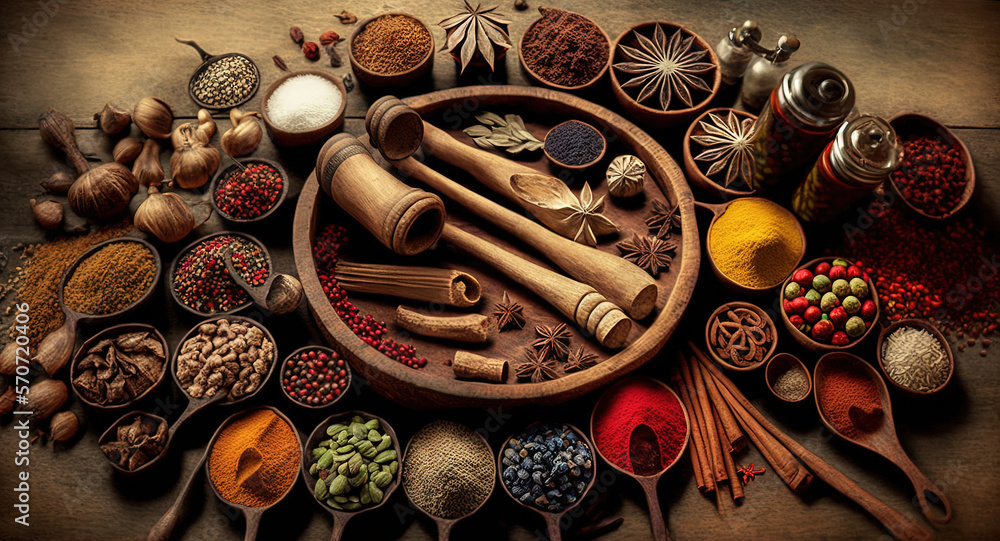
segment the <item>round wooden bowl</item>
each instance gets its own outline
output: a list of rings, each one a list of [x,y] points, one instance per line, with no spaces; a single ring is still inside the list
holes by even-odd
[[[425,24],[416,17],[407,13],[389,12],[369,18],[358,24],[349,41],[349,58],[351,66],[357,78],[365,84],[373,88],[400,87],[411,85],[428,74],[432,70],[435,47],[433,35]],[[356,58],[354,52],[354,43],[359,34],[374,20],[386,16],[402,16],[410,18],[426,30],[430,38],[431,42],[429,50],[416,66],[404,71],[390,74],[373,71],[363,66]]]
[[[161,333],[152,325],[133,323],[126,323],[110,327],[96,334],[83,343],[70,364],[70,382],[74,392],[80,401],[86,405],[98,411],[111,412],[117,412],[133,406],[142,399],[155,393],[165,379],[170,358],[170,351],[167,342]],[[77,366],[86,355],[86,351],[105,338],[111,336],[131,332],[143,332],[150,332],[161,344],[165,354],[163,364],[156,380],[140,394],[124,402],[113,404],[100,404],[87,399],[74,383],[77,376]]]
[[[707,230],[705,249],[710,267],[718,280],[728,290],[738,294],[754,295],[767,293],[779,285],[778,283],[770,284],[760,287],[752,287],[737,282],[724,274],[715,261],[710,248],[713,231],[716,222],[734,201],[717,205],[707,205],[699,203],[700,206],[710,209],[715,214]],[[807,238],[799,220],[790,210],[774,203],[776,211],[784,213],[793,220],[796,225],[797,232],[800,237],[802,247],[796,264],[800,263],[806,251],[807,243]],[[771,201],[760,197],[754,197],[753,199],[770,202]],[[743,198],[748,201],[751,198]],[[794,274],[794,270],[789,274]]]
[[[316,271],[312,245],[335,207],[321,192],[314,174],[305,184],[298,201],[294,225],[293,243],[296,266],[312,313],[327,341],[349,362],[355,374],[365,378],[376,392],[410,408],[498,407],[519,404],[559,403],[589,393],[618,379],[652,359],[674,332],[689,302],[697,278],[701,255],[692,195],[681,170],[659,144],[644,131],[609,110],[571,95],[537,87],[499,86],[471,86],[440,91],[403,100],[429,121],[458,105],[475,100],[488,110],[505,110],[526,115],[553,115],[557,118],[545,126],[529,125],[538,135],[565,118],[576,118],[608,128],[605,136],[624,146],[623,151],[633,154],[645,163],[651,179],[645,190],[647,200],[665,198],[668,205],[679,203],[682,227],[672,267],[656,279],[659,291],[652,315],[634,322],[628,346],[616,352],[604,350],[585,337],[577,337],[574,345],[586,344],[605,359],[596,367],[540,383],[517,383],[511,378],[501,384],[456,380],[451,369],[440,362],[452,355],[456,348],[427,340],[417,343],[419,354],[432,360],[419,371],[392,360],[362,341],[341,320],[327,298]],[[532,324],[567,323],[545,303],[490,269],[477,265],[467,257],[459,256],[447,260],[480,279],[485,301],[496,302],[505,290],[532,312]],[[479,354],[507,358],[522,340],[529,340],[531,329],[501,333],[495,342]],[[620,215],[645,231],[644,212],[629,209]],[[365,311],[385,310],[382,320],[391,321],[396,305],[369,303]],[[550,174],[552,165],[540,154],[532,166]],[[455,126],[454,135],[470,146],[475,143]],[[612,241],[601,242],[600,249],[619,255]],[[516,244],[503,245],[506,249],[521,252]]]
[[[884,327],[878,338],[877,345],[877,354],[878,364],[886,381],[904,393],[911,396],[926,396],[936,394],[946,387],[954,376],[955,368],[954,355],[948,341],[938,328],[927,321],[916,319],[903,319]],[[883,343],[887,337],[901,327],[913,327],[925,330],[933,336],[940,343],[949,366],[949,373],[944,382],[934,389],[923,392],[914,390],[899,383],[890,376],[885,364],[883,354]]]
[[[707,109],[718,93],[721,83],[721,72],[718,59],[712,46],[699,35],[676,23],[651,21],[639,24],[626,30],[613,42],[612,49],[610,74],[613,94],[632,119],[647,127],[657,129],[669,127],[688,122]],[[668,38],[675,32],[681,31],[694,37],[694,46],[709,53],[700,61],[715,64],[709,84],[711,92],[688,108],[663,110],[645,105],[636,101],[635,97],[622,87],[624,81],[620,80],[614,67],[615,63],[628,61],[620,52],[620,45],[635,47],[636,41],[633,32],[637,32],[652,39],[653,31],[656,24],[660,24]],[[692,98],[693,102],[704,91],[694,90]],[[671,108],[677,103],[678,97],[674,95],[671,100]],[[709,74],[701,74],[702,77]]]
[[[221,231],[204,236],[194,241],[179,251],[171,263],[167,276],[167,286],[174,302],[187,312],[201,317],[233,314],[253,304],[252,300],[248,298],[247,302],[239,305],[225,312],[216,312],[208,313],[199,311],[183,303],[179,297],[174,287],[174,278],[176,267],[185,255],[202,242],[221,236],[240,236],[249,240],[260,246],[268,263],[269,273],[274,273],[274,266],[266,246],[256,238],[248,234],[232,231]]]
[[[756,115],[744,111],[723,107],[706,110],[692,122],[685,134],[682,145],[684,165],[687,175],[694,185],[708,193],[729,200],[754,194],[756,190],[744,183],[745,189],[737,189],[726,187],[706,175],[699,163],[709,163],[694,161],[696,153],[692,151],[692,146],[704,150],[701,144],[692,140],[692,136],[706,135],[699,122],[707,122],[711,113],[722,117],[733,111],[739,121],[748,118],[757,119]],[[739,177],[733,183],[740,183]],[[721,174],[716,172],[716,176]],[[724,173],[725,169],[720,173]]]
[[[927,116],[915,113],[900,113],[890,118],[890,124],[896,132],[897,136],[901,141],[907,135],[917,134],[938,135],[949,145],[958,149],[965,168],[965,184],[964,191],[957,205],[950,211],[942,215],[932,215],[925,212],[915,206],[902,195],[902,190],[897,186],[891,173],[889,177],[889,183],[896,194],[912,211],[923,218],[933,221],[941,221],[949,219],[964,210],[971,200],[975,187],[975,172],[971,155],[962,141],[949,130],[946,126]]]
[[[282,188],[278,197],[267,211],[257,217],[249,219],[243,219],[232,217],[221,210],[217,203],[215,195],[220,183],[231,171],[243,168],[238,162],[216,172],[210,186],[210,200],[213,208],[223,220],[236,224],[248,224],[261,222],[274,214],[284,201],[289,191],[289,178],[285,170],[279,163],[267,159],[251,157],[239,160],[244,167],[254,164],[265,164],[275,169],[278,173],[282,180]]]
[[[807,367],[798,357],[788,353],[779,353],[771,358],[767,363],[765,369],[765,381],[768,388],[772,395],[784,402],[792,404],[801,402],[808,398],[812,391],[812,378]],[[778,378],[789,370],[794,370],[799,368],[804,372],[808,386],[807,391],[800,397],[791,398],[781,394],[775,390],[774,386]]]
[[[347,384],[335,398],[330,402],[326,404],[313,405],[302,402],[289,395],[285,388],[284,380],[288,369],[288,362],[294,359],[304,352],[311,351],[317,351],[324,352],[330,355],[334,354],[333,350],[328,347],[322,346],[306,346],[293,351],[290,355],[286,356],[281,364],[281,370],[278,379],[278,385],[280,386],[282,394],[291,402],[296,405],[307,409],[320,410],[330,407],[337,403],[345,396],[353,381],[352,372],[349,365],[345,362],[343,367],[347,374]]]
[[[261,116],[267,130],[268,135],[277,146],[292,147],[310,145],[326,139],[329,135],[341,128],[343,124],[348,94],[343,82],[340,78],[326,71],[315,69],[308,69],[288,73],[280,77],[269,86],[263,95],[260,106]],[[314,75],[322,77],[334,84],[342,95],[342,99],[340,107],[333,119],[322,125],[311,130],[299,132],[287,131],[277,127],[271,122],[268,113],[267,104],[274,91],[287,80],[300,75]]]
[[[878,323],[882,313],[874,281],[869,278],[868,283],[869,291],[876,308],[876,314],[872,323],[863,335],[842,346],[819,343],[800,331],[792,325],[783,307],[779,309],[783,323],[788,331],[799,344],[812,351],[821,352],[834,352],[845,351],[854,347],[866,339]],[[805,264],[798,266],[794,272],[784,281],[779,292],[779,306],[784,297],[784,289],[792,279],[794,273],[803,268],[810,269],[822,262],[831,262],[837,259],[844,259],[853,265],[850,259],[835,257],[825,257],[815,259]]]
[[[133,423],[135,415],[156,420],[169,426],[169,423],[161,416],[142,411],[130,411],[122,416],[111,424],[108,428],[98,439],[98,446],[103,445],[117,439],[117,430],[119,426]],[[141,473],[155,468],[155,465],[160,463],[162,458],[169,450],[169,442],[171,438],[169,432],[167,436],[167,441],[163,442],[163,448],[159,454],[151,458],[141,466],[133,470],[126,469],[110,459],[101,450],[101,454],[107,459],[109,464],[118,472],[124,476],[128,477],[135,476]]]
[[[544,155],[554,164],[562,169],[575,170],[584,170],[598,163],[604,158],[607,148],[607,142],[604,136],[600,134],[600,131],[587,123],[576,120],[568,120],[555,126],[546,134],[545,141],[547,141],[552,132],[561,126],[573,123],[581,124],[597,132],[602,142],[602,147],[601,151],[597,157],[589,162],[578,165],[573,165],[564,163],[552,157],[547,148],[543,147]]]
[[[596,85],[610,68],[614,50],[609,37],[605,31],[593,20],[577,13],[571,12],[585,19],[601,30],[601,34],[608,46],[608,59],[601,68],[597,75],[590,80],[582,84],[573,86],[562,85],[546,80],[531,68],[526,62],[523,52],[525,36],[531,33],[536,25],[543,19],[541,18],[535,20],[525,31],[522,35],[518,43],[518,56],[522,67],[531,79],[540,84],[556,90],[567,92],[575,92],[588,89]]]
[[[706,348],[710,356],[723,367],[731,370],[744,372],[753,370],[767,363],[776,350],[777,342],[777,329],[772,319],[760,308],[752,303],[742,302],[731,302],[722,305],[713,312],[705,326],[705,332]],[[766,352],[760,362],[747,366],[739,366],[719,356],[711,344],[711,332],[712,322],[723,313],[734,308],[744,308],[752,311],[758,315],[770,331],[772,339]]]

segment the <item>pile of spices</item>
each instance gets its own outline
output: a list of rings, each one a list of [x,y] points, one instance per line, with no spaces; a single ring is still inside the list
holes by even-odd
[[[877,430],[881,425],[884,413],[877,383],[873,381],[865,369],[853,363],[843,362],[828,366],[817,380],[816,394],[818,405],[831,425],[846,437],[854,439]]]
[[[227,216],[239,220],[250,220],[261,216],[270,211],[281,194],[284,187],[284,179],[276,169],[265,163],[254,163],[243,168],[236,166],[230,169],[218,183],[214,196],[215,202],[219,210]]]
[[[708,249],[716,265],[725,276],[743,286],[753,288],[766,288],[778,285],[792,272],[801,257],[804,248],[796,218],[778,204],[761,198],[734,200],[711,227]]]
[[[772,385],[773,391],[781,397],[789,401],[797,401],[803,399],[808,393],[810,389],[809,375],[797,364],[789,364],[784,371],[776,377]]]
[[[275,347],[260,327],[253,323],[231,322],[224,318],[200,324],[198,334],[183,343],[177,359],[176,376],[183,390],[193,398],[212,397],[221,389],[229,389],[229,399],[234,400],[256,392],[268,374],[275,357]]]
[[[105,315],[121,311],[136,302],[153,286],[156,273],[155,255],[144,245],[134,242],[115,242],[101,248],[89,256],[76,267],[66,283],[63,296],[66,306],[76,312],[93,315]]]
[[[709,345],[719,357],[741,367],[753,366],[763,361],[775,337],[772,325],[757,312],[751,309],[742,307],[733,307],[717,314],[710,323],[709,338]]]
[[[920,392],[929,392],[939,389],[948,379],[951,372],[951,365],[942,344],[934,335],[923,329],[904,325],[886,336],[881,348],[882,362],[889,378],[896,383],[913,391]]]
[[[240,55],[233,55],[217,60],[206,66],[197,74],[191,84],[190,90],[197,100],[211,107],[221,109],[232,107],[241,104],[250,98],[256,91],[259,86],[259,72],[255,64],[247,57]]]
[[[315,478],[314,495],[319,501],[323,501],[332,508],[341,511],[355,511],[364,507],[381,503],[386,488],[392,483],[399,468],[398,458],[390,435],[381,429],[378,419],[366,420],[359,416],[353,416],[348,424],[332,424],[325,430],[330,439],[320,441],[317,447],[311,450],[312,459],[308,473]]]
[[[323,348],[304,350],[286,361],[282,371],[282,386],[287,395],[300,403],[313,406],[322,406],[335,401],[346,389],[350,381],[349,368],[337,352]]]
[[[469,515],[482,505],[491,495],[496,474],[496,463],[491,449],[481,436],[464,425],[448,421],[435,421],[423,428],[413,436],[408,445],[401,473],[403,487],[411,501],[419,508],[433,517],[445,519],[456,519]]]
[[[278,129],[292,133],[304,132],[318,128],[333,120],[341,108],[344,97],[338,87],[326,78],[312,74],[304,74],[291,77],[283,82],[272,92],[265,105],[268,120]]]
[[[610,48],[606,35],[596,24],[579,14],[558,9],[539,9],[543,16],[527,30],[522,39],[520,50],[521,57],[530,70],[546,81],[556,85],[572,87],[584,85],[600,75],[609,60]]]
[[[891,178],[905,199],[915,207],[932,216],[942,216],[954,210],[960,201],[966,187],[965,168],[959,149],[950,145],[939,135],[929,135],[911,134],[903,138],[904,158],[898,169],[891,174]]]
[[[16,303],[27,303],[31,308],[31,324],[26,330],[26,334],[32,344],[36,344],[52,331],[62,326],[65,320],[63,312],[58,303],[58,287],[65,272],[71,264],[91,246],[104,241],[122,236],[132,229],[132,223],[127,221],[123,223],[106,226],[86,235],[77,237],[65,237],[46,243],[27,247],[24,252],[32,254],[21,272],[16,298]],[[9,337],[13,340],[20,332],[13,321],[9,330]]]
[[[559,512],[575,504],[584,496],[595,469],[592,453],[588,446],[572,427],[565,425],[536,424],[519,435],[510,438],[504,446],[502,462],[504,469],[501,477],[508,490],[520,502],[548,512]]]
[[[358,310],[350,301],[345,291],[338,285],[335,274],[339,251],[347,242],[346,228],[332,223],[320,231],[316,238],[313,251],[317,274],[329,301],[343,322],[367,344],[387,356],[409,367],[417,369],[425,367],[427,360],[423,357],[417,357],[415,348],[411,345],[399,343],[387,337],[388,331],[384,323],[376,321],[371,315],[361,316]]]
[[[599,131],[588,124],[577,121],[567,121],[556,126],[546,135],[544,149],[550,158],[559,164],[573,166],[580,166],[592,163],[601,156],[605,148],[605,140]]]
[[[683,407],[674,393],[657,382],[642,378],[635,378],[613,388],[602,397],[592,423],[592,433],[595,445],[603,457],[611,463],[627,472],[659,472],[671,465],[678,458],[685,442],[688,428]],[[655,435],[658,446],[659,456],[630,456],[630,441],[636,428],[641,425],[649,427]]]
[[[265,507],[276,503],[293,485],[299,471],[302,451],[294,428],[283,418],[270,409],[263,408],[254,410],[231,421],[221,430],[212,445],[208,458],[208,475],[213,486],[221,497],[230,503],[252,507]],[[240,467],[240,458],[250,450],[255,450],[260,464],[251,471],[245,467]]]
[[[373,72],[384,74],[400,73],[416,67],[431,51],[433,44],[431,34],[425,26],[414,18],[404,15],[382,15],[370,21],[357,33],[351,44],[353,56],[360,65]]]
[[[131,424],[123,423],[117,427],[116,439],[100,445],[101,450],[110,461],[129,471],[133,471],[139,468],[162,453],[167,440],[167,424],[155,418],[141,414],[136,416]]]
[[[111,405],[124,403],[140,395],[159,380],[166,358],[165,345],[158,336],[148,331],[125,332],[101,340],[86,351],[85,355],[74,368],[76,376],[71,382],[83,398],[97,404]]]
[[[227,312],[250,302],[250,297],[229,275],[223,258],[227,249],[231,249],[233,265],[251,286],[264,285],[269,273],[268,259],[261,246],[245,237],[222,235],[200,242],[180,258],[173,273],[172,286],[180,302],[193,310],[207,314]]]
[[[994,334],[1000,321],[1000,269],[997,246],[985,228],[979,225],[970,217],[943,224],[929,225],[903,211],[901,203],[873,211],[871,215],[865,215],[864,229],[850,225],[845,227],[846,235],[838,250],[853,255],[871,276],[879,292],[883,310],[891,321],[907,318],[930,320],[947,336],[954,332],[960,338],[974,339]],[[967,345],[963,343],[957,347],[962,351]]]
[[[817,342],[837,346],[845,346],[862,337],[873,324],[878,313],[877,307],[871,296],[868,277],[859,264],[854,264],[844,259],[836,259],[831,262],[821,262],[811,269],[803,268],[795,272],[783,293],[782,305],[791,325]]]

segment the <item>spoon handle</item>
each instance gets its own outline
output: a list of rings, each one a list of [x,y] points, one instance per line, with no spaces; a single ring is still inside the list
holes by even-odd
[[[549,513],[541,513],[545,518],[548,537],[550,541],[561,541],[561,533],[560,520],[563,514]]]
[[[262,513],[255,510],[245,514],[246,520],[246,529],[244,541],[252,541],[256,540],[262,515]]]
[[[223,252],[222,257],[226,268],[234,282],[247,293],[258,307],[266,310],[266,291],[275,278],[273,271],[268,279],[262,287],[255,287],[247,282],[235,267],[232,261],[232,249],[228,248]]]
[[[340,541],[342,537],[348,522],[348,518],[342,518],[335,515],[333,519],[333,528],[331,536],[330,541]]]
[[[640,483],[646,495],[649,511],[653,536],[656,541],[670,541],[670,537],[663,516],[658,498],[657,487],[657,483],[658,477],[650,480],[642,480]]]
[[[41,341],[36,351],[34,359],[41,364],[50,376],[55,375],[69,360],[72,354],[76,338],[77,317],[73,314],[67,314],[64,324],[56,330],[52,332]]]
[[[147,541],[167,541],[170,537],[178,522],[180,517],[181,505],[187,497],[196,480],[203,469],[203,465],[208,455],[208,447],[204,453],[192,472],[187,482],[178,495],[173,504],[153,527],[147,537]]]
[[[438,521],[438,541],[449,541],[450,537],[450,533],[455,521],[447,521]]]
[[[185,423],[193,414],[210,405],[224,400],[228,393],[226,389],[221,389],[214,395],[207,399],[194,399],[189,397],[188,404],[180,416],[172,425],[168,430],[168,441],[170,441],[181,425]]]
[[[906,474],[913,486],[923,514],[929,521],[940,524],[948,523],[952,517],[952,508],[949,500],[942,490],[933,483],[923,474],[906,454],[901,451],[892,455],[893,462]],[[943,515],[935,511],[928,500],[928,496],[938,502],[943,509]]]

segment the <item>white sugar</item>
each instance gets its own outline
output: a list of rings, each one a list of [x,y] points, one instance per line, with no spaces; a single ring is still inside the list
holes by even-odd
[[[304,132],[320,127],[333,119],[341,107],[343,96],[338,87],[326,78],[311,74],[293,76],[278,86],[266,102],[267,117],[273,125],[279,129],[290,132]]]

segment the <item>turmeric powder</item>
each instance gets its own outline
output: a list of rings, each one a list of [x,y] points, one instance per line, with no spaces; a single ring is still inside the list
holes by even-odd
[[[251,411],[231,422],[221,431],[212,446],[209,457],[209,478],[219,495],[228,502],[251,507],[264,507],[276,503],[288,490],[295,481],[300,465],[301,447],[293,427],[271,409],[264,408]],[[249,448],[255,448],[260,454],[260,465],[251,482],[245,475],[238,476],[238,466],[241,455]]]
[[[708,249],[716,265],[725,276],[745,287],[764,288],[777,286],[794,270],[803,252],[803,243],[795,217],[776,203],[760,198],[748,198],[732,202],[711,227]]]

